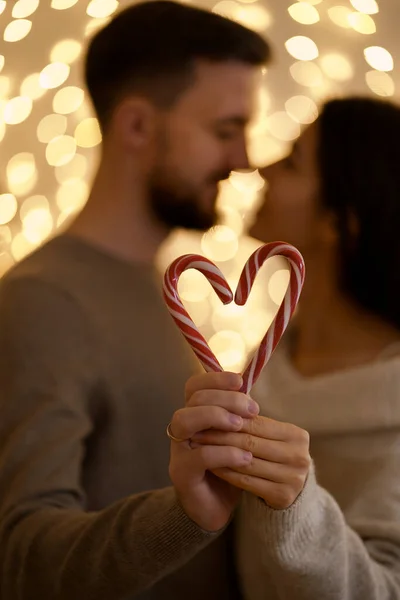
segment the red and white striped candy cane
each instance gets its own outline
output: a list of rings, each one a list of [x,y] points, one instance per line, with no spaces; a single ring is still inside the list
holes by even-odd
[[[235,296],[235,304],[244,305],[248,298],[257,274],[265,261],[274,256],[282,256],[288,260],[290,268],[290,277],[289,284],[282,303],[273,321],[261,342],[259,347],[251,359],[243,374],[243,381],[242,392],[248,394],[257,380],[263,368],[267,363],[280,340],[296,308],[304,282],[305,272],[304,260],[298,250],[291,245],[281,242],[273,242],[260,247],[249,258],[241,274]],[[206,371],[222,371],[223,369],[205,339],[198,330],[179,297],[178,288],[179,277],[185,270],[193,268],[199,271],[207,278],[223,304],[229,304],[233,299],[233,295],[228,283],[219,268],[211,261],[199,255],[189,254],[176,259],[165,272],[163,289],[165,301],[172,317],[190,345]]]

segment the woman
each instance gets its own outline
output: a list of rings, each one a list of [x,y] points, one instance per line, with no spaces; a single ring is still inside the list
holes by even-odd
[[[260,403],[262,414],[279,421],[287,421],[309,431],[314,466],[302,493],[289,509],[271,517],[253,496],[246,496],[239,533],[239,561],[246,600],[400,600],[400,144],[400,109],[391,103],[357,98],[327,102],[316,122],[303,133],[287,158],[262,170],[268,185],[265,201],[251,233],[264,242],[279,239],[292,243],[303,253],[307,267],[306,282],[297,314],[291,329],[272,358],[252,396]]]
[[[186,420],[203,406],[208,419],[217,414],[224,425],[195,434],[173,415],[174,448],[185,442],[182,452],[208,446],[207,457],[218,452],[218,446],[252,452],[248,462],[239,467],[217,469],[212,472],[231,486],[221,486],[212,478],[212,498],[221,500],[222,489],[226,507],[232,507],[233,485],[251,493],[243,494],[236,518],[237,564],[245,600],[400,600],[400,238],[400,109],[391,104],[365,99],[329,101],[316,123],[304,132],[288,158],[262,171],[268,183],[267,197],[252,233],[264,241],[283,239],[299,247],[305,258],[308,273],[300,307],[290,331],[275,353],[253,395],[261,407],[261,415],[249,417],[249,398],[234,391],[240,389],[240,381],[231,382],[232,373],[209,373],[189,382],[186,392]],[[229,411],[245,418],[238,428],[228,424]],[[309,440],[313,461],[310,465]]]

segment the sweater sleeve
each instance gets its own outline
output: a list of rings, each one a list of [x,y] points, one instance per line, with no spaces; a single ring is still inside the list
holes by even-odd
[[[238,561],[244,588],[245,600],[317,600],[400,600],[400,492],[397,461],[377,479],[370,482],[370,487],[363,490],[362,506],[354,507],[346,518],[333,497],[317,484],[313,469],[310,474],[304,490],[292,507],[283,511],[273,510],[256,497],[246,493],[242,507],[239,526]]]
[[[74,300],[53,285],[30,278],[6,279],[2,282],[0,298],[0,597],[9,600],[70,600],[74,598],[113,600],[138,594],[181,566],[215,537],[199,529],[185,514],[178,503],[173,488],[168,488],[127,498],[99,512],[85,512],[85,498],[81,483],[86,439],[96,426],[88,400],[93,382],[95,345],[87,320]]]

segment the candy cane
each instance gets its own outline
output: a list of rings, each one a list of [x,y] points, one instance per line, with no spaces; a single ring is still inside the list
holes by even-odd
[[[245,305],[258,272],[266,260],[274,256],[282,256],[288,260],[290,268],[290,280],[284,298],[275,318],[250,361],[243,374],[243,385],[241,391],[248,394],[257,380],[263,368],[267,363],[286,329],[298,303],[302,288],[304,283],[305,271],[304,261],[299,251],[291,245],[281,242],[273,242],[260,247],[252,254],[245,265],[240,277],[234,300],[237,305]],[[163,292],[165,301],[172,317],[207,372],[208,371],[222,371],[223,369],[204,338],[185,309],[178,293],[178,284],[180,275],[186,270],[192,268],[201,272],[208,280],[223,304],[232,303],[233,295],[228,283],[219,268],[211,261],[199,255],[189,254],[176,259],[167,269],[164,278]]]

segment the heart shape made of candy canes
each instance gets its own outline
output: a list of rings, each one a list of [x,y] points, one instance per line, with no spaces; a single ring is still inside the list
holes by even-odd
[[[246,263],[240,276],[234,299],[236,304],[242,306],[246,303],[258,272],[262,265],[270,258],[274,256],[281,256],[287,259],[290,267],[290,280],[283,300],[275,317],[260,344],[243,373],[243,385],[241,391],[248,394],[258,378],[263,368],[267,363],[286,329],[298,303],[304,282],[305,274],[305,267],[303,258],[298,250],[289,244],[282,242],[274,242],[264,245],[257,249],[250,257]],[[211,261],[199,255],[189,254],[176,259],[171,264],[165,272],[163,289],[164,299],[172,317],[206,371],[223,371],[222,367],[206,341],[185,309],[178,293],[178,284],[180,275],[186,270],[195,269],[199,271],[206,277],[223,304],[230,304],[233,299],[233,293],[228,283],[219,268]]]

